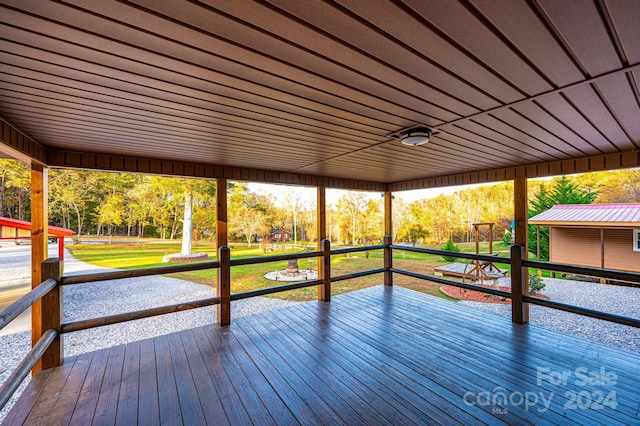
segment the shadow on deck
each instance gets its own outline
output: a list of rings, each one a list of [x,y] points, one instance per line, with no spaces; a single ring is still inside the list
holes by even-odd
[[[378,286],[334,297],[329,304],[310,302],[255,316],[235,319],[230,327],[207,326],[68,358],[62,366],[37,374],[6,419],[7,424],[162,424],[395,424],[633,424],[639,422],[640,380],[638,373],[640,354],[606,347],[597,343],[533,325],[514,325],[510,319],[397,287]]]

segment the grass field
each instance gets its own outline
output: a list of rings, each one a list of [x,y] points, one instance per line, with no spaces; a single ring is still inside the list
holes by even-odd
[[[181,250],[180,242],[170,243],[154,241],[150,242],[143,241],[115,244],[78,244],[68,246],[75,258],[94,265],[109,268],[128,269],[168,265],[161,261],[164,254],[177,253]],[[231,292],[235,293],[276,286],[280,284],[263,278],[265,273],[286,268],[286,261],[252,265],[234,266],[231,271]],[[367,257],[364,253],[332,256],[331,265],[333,276],[383,267],[383,255],[381,250],[369,252]],[[400,251],[394,251],[394,267],[405,269],[432,276],[435,267],[449,263],[440,256]],[[396,274],[394,278],[394,284],[432,295],[447,298],[440,290],[441,285]],[[332,283],[332,294],[338,294],[364,288],[382,283],[382,274]],[[173,274],[169,276],[215,287],[216,271],[212,269]],[[317,287],[310,287],[291,291],[278,293],[272,296],[288,300],[304,301],[317,299]],[[245,244],[230,244],[232,258],[242,258],[273,255],[273,252],[264,253],[258,245],[249,247]],[[192,252],[206,252],[213,261],[216,256],[216,249],[214,243],[195,243]],[[299,269],[316,269],[317,260],[313,259],[299,259]],[[459,246],[464,251],[475,252],[475,243],[463,243]],[[276,254],[304,251],[287,246],[281,249]],[[507,256],[509,250],[494,244],[494,251],[503,250],[499,255]],[[488,244],[484,242],[481,246],[481,253],[488,253]],[[424,246],[438,250],[441,246]]]

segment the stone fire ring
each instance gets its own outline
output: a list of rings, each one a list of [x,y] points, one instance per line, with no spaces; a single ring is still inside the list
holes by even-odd
[[[209,258],[207,253],[203,252],[196,252],[198,253],[184,254],[177,253],[173,254],[168,254],[163,257],[162,262],[166,263],[168,262],[175,263],[196,262],[207,261]]]

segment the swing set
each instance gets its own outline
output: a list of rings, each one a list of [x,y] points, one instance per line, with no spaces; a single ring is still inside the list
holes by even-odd
[[[468,278],[473,283],[478,281],[482,284],[484,284],[485,280],[492,280],[494,285],[497,286],[497,279],[507,275],[507,271],[504,271],[497,267],[493,262],[489,261],[471,260],[465,267],[463,275],[463,281]],[[489,226],[489,255],[493,255],[493,230],[495,223],[485,222],[487,223],[476,223],[472,224],[475,231],[475,253],[479,255],[480,235],[480,226]]]

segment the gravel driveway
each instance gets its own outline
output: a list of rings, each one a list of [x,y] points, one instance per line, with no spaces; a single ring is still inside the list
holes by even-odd
[[[640,319],[640,288],[626,287],[579,281],[545,278],[544,281],[546,285],[542,293],[554,301]],[[640,352],[640,329],[535,305],[530,305],[530,322],[570,334],[588,338],[608,345],[630,350]],[[507,316],[511,316],[511,306],[507,304],[461,301],[461,303]],[[509,278],[499,279],[499,285],[510,287]]]

